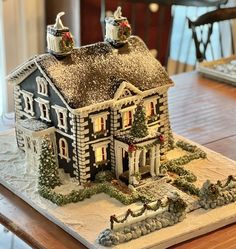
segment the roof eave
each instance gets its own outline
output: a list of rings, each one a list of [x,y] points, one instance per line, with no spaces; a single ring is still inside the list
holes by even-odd
[[[113,99],[108,100],[98,103],[82,107],[70,110],[75,114],[80,114],[84,113],[91,112],[109,107],[117,101],[114,97]],[[169,90],[168,89],[168,88],[174,86],[174,82],[170,79],[168,80],[169,84],[166,84],[162,86],[158,86],[158,87],[143,91],[142,92],[141,98],[144,97],[160,92]],[[117,100],[121,102],[123,100]]]

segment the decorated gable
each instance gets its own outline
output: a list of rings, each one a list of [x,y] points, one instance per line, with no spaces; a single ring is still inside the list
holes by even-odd
[[[123,81],[120,85],[115,94],[114,97],[115,100],[119,100],[130,97],[135,96],[137,95],[142,96],[142,91],[141,91],[136,87],[134,86],[130,83]]]

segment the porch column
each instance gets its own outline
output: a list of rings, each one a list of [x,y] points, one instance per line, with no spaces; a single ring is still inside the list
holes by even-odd
[[[139,159],[141,152],[141,150],[137,150],[135,154],[135,173],[139,172]]]
[[[132,152],[131,156],[130,154],[129,157],[129,184],[132,184],[133,182],[134,168],[134,164],[135,152]]]
[[[151,149],[151,151],[150,155],[151,153],[150,158],[150,172],[151,176],[155,176],[156,175],[155,172],[155,168],[154,170],[155,164],[154,166],[155,162],[155,147],[154,145]]]
[[[119,179],[119,176],[123,173],[123,169],[122,154],[122,148],[119,146],[115,144],[115,152],[116,156],[115,154],[116,162],[116,178]]]
[[[160,162],[160,146],[158,143],[156,146],[156,152],[155,167],[155,171],[157,175],[161,172],[159,172]]]
[[[141,165],[143,168],[146,164],[146,149],[145,147],[142,151],[142,155],[141,158],[142,156],[141,161]]]

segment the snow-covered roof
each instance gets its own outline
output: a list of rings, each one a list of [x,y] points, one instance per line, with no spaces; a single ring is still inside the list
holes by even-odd
[[[38,56],[35,60],[38,67],[43,70],[67,102],[71,108],[76,108],[83,107],[113,99],[115,93],[122,81],[127,81],[142,91],[148,90],[162,86],[173,84],[165,70],[161,65],[151,54],[141,39],[132,35],[123,47],[117,49],[108,43],[102,42],[74,49],[70,55],[59,59],[50,54]],[[11,79],[13,74],[8,76],[8,80],[12,80]]]
[[[24,128],[32,131],[40,131],[48,128],[48,125],[43,122],[39,120],[33,119],[25,119],[23,120],[19,120],[17,121],[19,125],[20,125]]]

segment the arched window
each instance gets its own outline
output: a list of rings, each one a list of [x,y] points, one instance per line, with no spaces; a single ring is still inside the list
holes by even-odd
[[[47,96],[48,95],[48,91],[47,82],[43,77],[38,77],[40,76],[36,77],[37,86],[38,88],[38,92],[39,94]]]
[[[68,153],[68,144],[66,140],[64,139],[66,138],[60,138],[59,143],[59,148],[60,154],[58,155],[62,158],[66,159],[67,161],[69,160]]]

